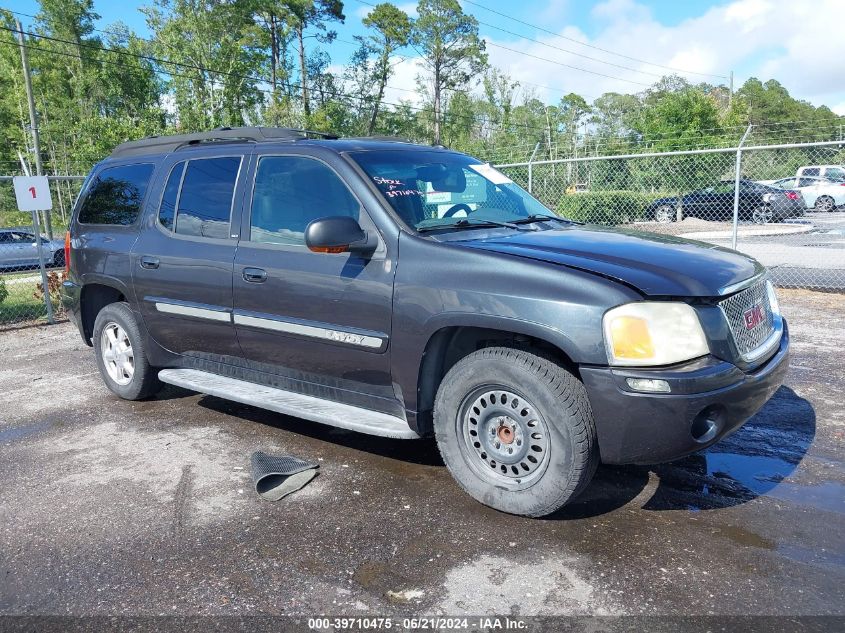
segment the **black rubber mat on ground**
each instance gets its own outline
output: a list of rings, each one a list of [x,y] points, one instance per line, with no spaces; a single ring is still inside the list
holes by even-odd
[[[257,494],[265,500],[276,501],[291,493],[300,489],[310,481],[317,473],[318,464],[287,455],[269,455],[257,450],[251,457],[252,474]]]

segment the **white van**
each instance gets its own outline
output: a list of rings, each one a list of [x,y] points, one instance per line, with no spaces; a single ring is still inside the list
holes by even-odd
[[[796,174],[796,178],[807,177],[819,177],[834,181],[845,182],[845,168],[841,165],[817,165],[815,166],[807,166],[799,168]]]

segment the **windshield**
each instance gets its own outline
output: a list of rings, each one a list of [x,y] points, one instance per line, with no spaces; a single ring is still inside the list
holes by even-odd
[[[507,177],[492,167],[466,155],[435,151],[388,150],[351,153],[351,157],[360,165],[395,211],[407,225],[417,230],[464,228],[475,225],[509,223],[533,216],[556,218],[555,214]]]

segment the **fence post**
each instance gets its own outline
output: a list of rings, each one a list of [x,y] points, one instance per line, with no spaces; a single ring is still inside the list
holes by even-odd
[[[528,162],[528,192],[532,194],[533,184],[533,168],[532,164],[538,150],[540,146],[540,142],[537,142],[530,158]]]
[[[31,215],[33,223],[33,231],[35,235],[37,249],[38,253],[40,273],[43,291],[48,323],[55,324],[49,289],[49,282],[44,259],[44,253],[38,211],[32,211]],[[25,162],[20,151],[18,153],[22,169],[26,176],[30,176],[30,171]]]
[[[741,167],[742,148],[753,126],[749,124],[738,145],[736,155],[735,177],[734,188],[733,223],[732,230],[732,249],[736,250],[737,244],[738,223],[739,203],[739,190]]]

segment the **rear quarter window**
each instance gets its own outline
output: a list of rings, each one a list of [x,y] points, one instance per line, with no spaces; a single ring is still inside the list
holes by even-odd
[[[92,182],[79,210],[78,221],[84,224],[115,225],[132,225],[139,215],[155,165],[146,163],[120,166],[103,169]]]

